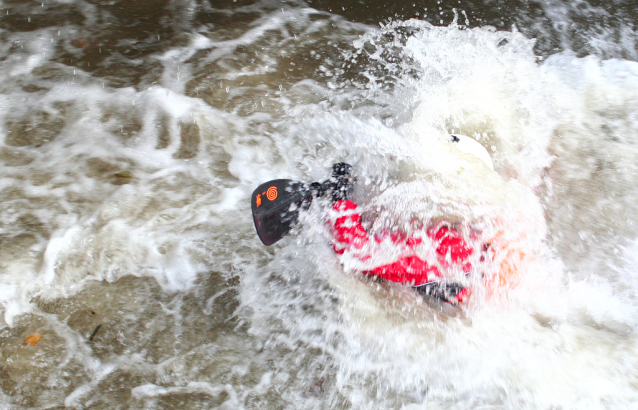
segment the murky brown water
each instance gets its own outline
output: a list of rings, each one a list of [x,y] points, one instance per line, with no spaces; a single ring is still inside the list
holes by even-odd
[[[264,1],[78,1],[4,1],[0,9],[0,134],[0,387],[0,408],[181,409],[303,409],[632,408],[638,399],[634,369],[637,364],[636,199],[637,62],[636,6],[630,2],[498,2]],[[323,180],[333,162],[352,162],[362,185],[359,195],[378,196],[391,209],[410,195],[476,204],[476,214],[490,210],[504,220],[521,222],[512,231],[527,232],[537,260],[527,280],[499,303],[486,302],[461,313],[444,312],[407,290],[346,273],[324,238],[318,209],[313,208],[298,230],[273,248],[263,247],[254,234],[248,201],[254,187],[269,179]],[[483,142],[494,161],[496,173],[481,178],[430,176],[458,160],[434,148],[433,135],[462,132]],[[24,342],[36,332],[41,338],[32,346]]]

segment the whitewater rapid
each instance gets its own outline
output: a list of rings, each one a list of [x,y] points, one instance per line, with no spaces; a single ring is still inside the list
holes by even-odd
[[[77,23],[4,33],[0,65],[0,295],[1,403],[8,408],[317,408],[416,409],[521,408],[632,408],[638,399],[635,369],[638,365],[637,199],[638,65],[629,55],[579,55],[570,49],[539,56],[535,41],[516,28],[471,27],[462,12],[451,25],[436,26],[419,19],[402,19],[374,27],[301,5],[272,6],[268,1],[221,12],[231,23],[206,21],[180,34],[145,34],[127,45],[88,36]],[[431,217],[432,202],[461,217],[507,226],[512,237],[526,236],[525,249],[534,258],[519,285],[496,297],[482,297],[461,312],[442,312],[405,287],[369,280],[354,261],[340,261],[331,249],[319,203],[304,214],[298,228],[274,247],[263,247],[253,229],[249,201],[253,188],[269,179],[288,178],[308,182],[326,179],[333,162],[350,162],[357,175],[356,199],[367,209],[379,207],[400,218]],[[490,152],[495,172],[453,152],[444,141],[450,132],[472,136]],[[89,25],[108,20],[89,3],[77,2]],[[36,332],[43,336],[35,346],[24,346],[25,337]],[[125,48],[146,47],[153,51],[127,56]],[[103,60],[99,55],[114,44],[123,48]],[[197,19],[184,11],[184,22]]]

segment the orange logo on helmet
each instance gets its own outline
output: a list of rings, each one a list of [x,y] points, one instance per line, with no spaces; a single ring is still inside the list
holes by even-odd
[[[268,200],[273,201],[277,198],[278,194],[277,189],[275,186],[271,186],[267,191],[266,194]]]
[[[258,208],[261,204],[261,195],[259,194],[257,194],[256,199],[256,205]]]

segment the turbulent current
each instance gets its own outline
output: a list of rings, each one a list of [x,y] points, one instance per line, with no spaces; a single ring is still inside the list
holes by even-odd
[[[0,11],[0,409],[632,409],[638,405],[638,9],[632,1],[599,2],[580,0],[419,2],[226,0],[3,0]],[[393,258],[391,247],[365,261],[334,254],[326,228],[325,203],[318,201],[302,214],[293,232],[272,247],[263,247],[256,234],[249,205],[253,189],[269,179],[286,178],[307,182],[326,180],[334,162],[350,163],[357,180],[353,196],[378,226],[400,228],[416,221],[450,217],[480,225],[482,234],[510,238],[529,261],[517,282],[495,292],[475,281],[471,303],[457,310],[424,299],[408,287],[369,279],[360,271]],[[470,135],[488,150],[495,172],[449,146],[448,134]]]

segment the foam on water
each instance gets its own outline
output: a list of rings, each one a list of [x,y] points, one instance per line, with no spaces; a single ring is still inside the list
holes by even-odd
[[[109,88],[101,79],[55,61],[56,28],[18,34],[2,48],[0,125],[4,140],[0,155],[1,217],[0,300],[4,316],[5,366],[12,374],[10,382],[2,379],[4,404],[28,407],[63,404],[69,407],[128,405],[149,408],[171,407],[190,399],[221,408],[563,408],[630,407],[636,400],[637,326],[636,193],[638,63],[561,53],[540,63],[533,53],[534,42],[517,32],[500,32],[490,28],[435,27],[418,20],[401,21],[374,29],[306,8],[271,9],[260,3],[247,11],[262,13],[250,27],[227,32],[230,40],[204,27],[185,42],[155,55],[163,68],[157,83],[143,87]],[[480,277],[473,278],[477,297],[460,313],[427,303],[407,287],[372,280],[357,273],[368,265],[333,253],[325,227],[325,204],[316,201],[293,234],[271,248],[262,247],[253,231],[248,202],[253,188],[262,181],[278,177],[312,181],[325,179],[332,162],[351,162],[358,178],[354,195],[363,209],[397,225],[446,215],[481,225],[485,241],[504,228],[531,259],[518,286],[498,294],[481,288]],[[30,350],[16,348],[24,332],[45,331],[37,353],[48,384],[55,387],[41,398],[29,377]],[[496,171],[445,142],[449,132],[475,137],[490,152]],[[378,263],[393,255],[390,247],[366,263]]]
[[[637,398],[630,369],[636,365],[634,327],[636,315],[635,304],[613,291],[615,278],[591,264],[586,274],[573,276],[564,267],[555,251],[537,243],[537,260],[520,286],[508,294],[507,302],[475,309],[465,318],[437,321],[409,291],[370,284],[343,275],[339,268],[329,270],[330,283],[340,291],[340,310],[347,324],[339,333],[342,344],[330,351],[337,360],[337,386],[356,406],[390,405],[397,392],[409,392],[417,402],[432,400],[457,408],[497,405],[531,408],[561,406],[572,409],[604,403],[624,407]],[[465,179],[451,173],[461,165],[435,141],[447,132],[462,132],[492,142],[500,179],[515,178],[535,190],[544,179],[545,170],[553,161],[560,167],[574,158],[552,157],[549,151],[565,137],[556,131],[577,127],[563,113],[576,111],[584,119],[594,112],[578,106],[587,99],[582,86],[576,86],[565,78],[577,78],[585,84],[635,78],[633,62],[599,62],[593,57],[583,60],[566,53],[537,66],[528,41],[516,33],[498,33],[482,29],[463,31],[447,28],[435,28],[413,21],[384,28],[392,33],[397,27],[420,27],[423,31],[408,40],[405,53],[432,75],[409,81],[419,101],[412,120],[398,128],[399,132],[368,132],[377,127],[362,126],[367,143],[382,133],[392,138],[396,149],[385,154],[407,159],[418,174],[437,169],[444,177],[447,198],[498,202],[502,212],[516,210],[531,218],[531,222],[519,221],[521,230],[538,229],[542,239],[541,205],[557,213],[562,203],[543,203],[544,198],[521,194],[501,186],[492,197],[477,195],[471,182],[481,187],[484,195],[489,181],[485,176]],[[392,204],[414,192],[414,183],[393,197],[391,191],[407,183],[395,176],[385,194]],[[572,144],[599,141],[597,128],[571,137]],[[611,95],[629,106],[634,102],[632,85],[626,90]],[[374,160],[360,154],[357,165],[364,170],[374,169]],[[588,74],[554,68],[563,59]],[[621,122],[635,130],[631,109],[623,111]],[[348,141],[350,124],[338,131],[339,139]],[[354,151],[369,149],[370,145],[349,143]],[[322,120],[324,133],[335,131],[329,121]],[[292,331],[309,324],[295,319]],[[311,326],[302,339],[320,331]],[[331,335],[328,324],[321,323],[321,331]],[[415,140],[426,146],[419,149],[411,145]],[[323,249],[318,264],[325,267]],[[308,244],[294,251],[307,253]],[[630,169],[620,177],[633,178]],[[370,384],[381,390],[371,394]],[[432,179],[421,182],[431,188]],[[501,202],[499,194],[513,202]],[[594,79],[587,77],[598,72],[602,74]],[[373,44],[377,33],[367,39]],[[397,167],[387,160],[387,167]]]

